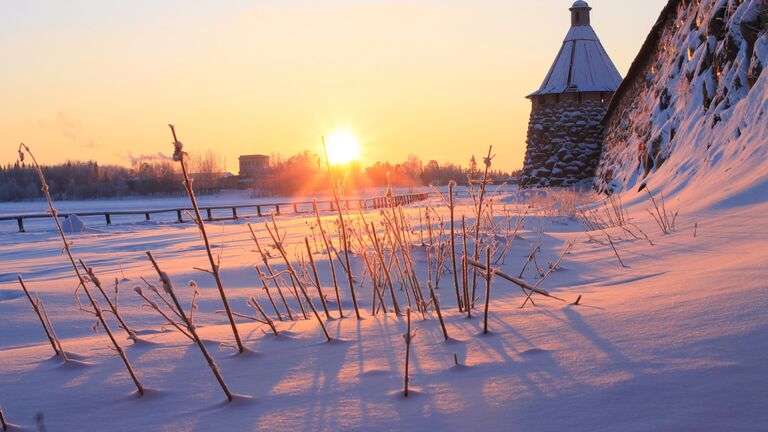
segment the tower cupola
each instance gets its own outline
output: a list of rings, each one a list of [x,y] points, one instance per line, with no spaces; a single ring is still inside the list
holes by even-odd
[[[570,9],[572,17],[571,22],[572,26],[590,26],[590,12],[592,9],[587,2],[581,0],[577,0]]]

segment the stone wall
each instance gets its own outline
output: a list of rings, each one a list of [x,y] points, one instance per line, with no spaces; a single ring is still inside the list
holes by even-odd
[[[573,93],[571,100],[560,97],[558,102],[550,103],[534,98],[529,124],[525,162],[520,181],[521,187],[535,187],[568,186],[593,178],[600,157],[603,127],[599,124],[608,109],[602,96],[577,98]]]
[[[717,160],[721,147],[738,138],[750,124],[735,124],[743,120],[733,117],[734,110],[749,94],[767,64],[768,1],[764,0],[670,0],[614,98],[604,121],[606,127],[602,154],[595,182],[596,189],[605,192],[618,192],[646,185],[660,169],[682,176],[703,176]],[[694,154],[703,154],[703,161],[691,160]],[[675,155],[673,166],[667,166]]]

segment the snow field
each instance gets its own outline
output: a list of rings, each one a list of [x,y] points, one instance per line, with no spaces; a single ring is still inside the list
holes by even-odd
[[[192,268],[206,266],[206,257],[193,225],[117,226],[101,232],[73,235],[75,253],[95,268],[103,281],[127,278],[122,282],[119,305],[127,323],[141,333],[139,345],[126,341],[113,320],[109,320],[149,393],[138,399],[127,374],[102,333],[92,334],[92,317],[78,310],[71,293],[75,285],[53,232],[25,233],[23,243],[4,236],[0,254],[0,401],[10,422],[34,430],[36,413],[42,412],[48,430],[402,430],[487,428],[493,430],[757,430],[768,419],[764,409],[768,358],[765,270],[766,217],[754,217],[765,209],[764,203],[731,210],[685,213],[685,203],[674,201],[667,205],[683,207],[676,232],[663,236],[645,211],[650,205],[641,194],[626,197],[627,212],[652,240],[633,239],[615,227],[608,229],[627,268],[620,266],[610,246],[589,240],[578,220],[539,207],[530,210],[501,270],[517,277],[533,245],[541,245],[538,261],[541,267],[555,261],[568,241],[576,240],[574,248],[541,287],[571,302],[583,294],[579,306],[534,296],[537,306],[520,309],[524,297],[518,287],[500,279],[493,279],[488,335],[482,336],[482,307],[474,311],[472,320],[457,311],[451,274],[443,275],[438,291],[451,340],[444,342],[435,312],[424,321],[414,312],[415,331],[411,356],[411,398],[402,398],[405,320],[393,314],[370,316],[372,287],[369,279],[356,287],[364,320],[356,321],[342,270],[336,263],[346,319],[337,319],[330,273],[324,253],[314,255],[333,319],[324,321],[334,341],[327,344],[315,319],[276,323],[280,336],[272,335],[267,326],[237,319],[248,353],[238,356],[233,349],[219,345],[233,343],[226,317],[215,312],[222,308],[211,277]],[[186,283],[194,279],[200,286],[198,328],[232,392],[243,396],[228,404],[196,346],[177,331],[161,331],[162,321],[131,290],[141,276],[157,280],[143,254],[151,249],[187,305],[192,291]],[[221,255],[224,285],[234,310],[252,314],[244,304],[253,295],[272,313],[253,266],[259,261],[243,221],[209,224],[209,232]],[[31,290],[40,293],[67,352],[80,361],[66,365],[56,359],[27,301],[13,281],[17,272],[25,275]],[[277,220],[280,228],[288,233],[289,254],[302,249],[304,236],[311,236],[311,218],[289,217]],[[426,280],[425,255],[416,230],[412,253],[422,280]],[[505,203],[514,203],[520,199],[494,194],[497,216]],[[353,272],[360,283],[364,265],[358,255],[353,255]],[[473,213],[469,199],[462,200],[456,215]],[[406,210],[412,225],[418,226],[417,205]],[[448,212],[438,199],[431,202],[445,221]],[[539,280],[533,267],[523,275],[530,284]],[[506,204],[515,216],[524,206]],[[266,244],[266,231],[257,224],[260,239]],[[276,269],[284,269],[277,257],[269,261]],[[600,230],[589,234],[596,239],[605,238]],[[401,305],[406,304],[403,291],[398,292]],[[369,220],[378,220],[374,212],[365,215]],[[324,225],[335,218],[325,214]]]

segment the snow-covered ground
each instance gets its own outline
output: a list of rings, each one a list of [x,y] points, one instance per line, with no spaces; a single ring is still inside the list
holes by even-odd
[[[363,320],[356,320],[342,266],[336,261],[345,319],[338,316],[328,260],[314,242],[312,217],[286,215],[278,219],[289,255],[300,255],[309,236],[332,318],[323,320],[334,342],[327,343],[316,319],[277,322],[278,337],[267,326],[237,318],[248,352],[239,355],[231,348],[233,337],[211,275],[194,269],[209,266],[200,236],[192,224],[120,223],[70,236],[75,254],[93,266],[104,282],[121,281],[119,307],[128,325],[139,331],[140,343],[128,341],[110,315],[110,323],[148,393],[139,398],[126,371],[103,332],[93,334],[94,317],[79,309],[73,293],[77,284],[55,232],[43,226],[21,235],[12,226],[0,235],[0,406],[15,430],[86,431],[503,430],[574,431],[763,431],[768,425],[768,281],[768,74],[764,69],[747,94],[729,86],[744,67],[727,69],[717,94],[730,94],[723,107],[704,115],[702,92],[671,87],[680,126],[664,164],[639,177],[636,140],[609,150],[603,161],[631,223],[586,232],[580,220],[547,207],[558,202],[568,211],[573,196],[499,190],[492,193],[495,220],[503,229],[505,214],[526,214],[499,270],[537,284],[540,280],[537,265],[545,272],[571,241],[573,248],[541,286],[565,302],[535,295],[536,306],[525,306],[522,290],[497,276],[491,285],[489,335],[482,335],[481,306],[470,319],[458,312],[451,273],[443,275],[438,291],[450,339],[445,343],[435,312],[413,315],[416,332],[411,349],[411,397],[402,398],[405,319],[392,313],[371,316],[372,290],[360,254],[351,258]],[[236,313],[254,314],[245,302],[253,295],[272,313],[254,266],[260,262],[246,224],[252,222],[262,243],[270,244],[261,218],[208,224],[214,252],[221,257],[223,284]],[[132,288],[158,279],[143,253],[151,249],[163,269],[169,273],[185,305],[192,296],[191,279],[200,286],[196,324],[231,390],[241,396],[228,404],[198,348],[176,330],[165,329],[158,314],[144,307]],[[41,297],[63,345],[74,361],[65,364],[55,356],[15,277],[23,274],[30,289]],[[421,202],[404,209],[413,229],[409,246],[423,288],[427,279]],[[673,232],[663,234],[650,214],[649,187],[659,200],[664,193],[668,212],[678,214]],[[641,121],[652,117],[667,125],[656,101],[627,115],[639,123],[625,130],[647,135]],[[455,212],[474,223],[473,200],[462,195]],[[39,203],[0,205],[3,212],[41,211]],[[766,59],[768,36],[763,31],[755,43],[755,59]],[[433,197],[434,215],[448,219],[446,203]],[[60,210],[79,209],[100,203],[61,203]],[[271,264],[277,272],[286,269],[272,249]],[[664,53],[685,53],[680,38]],[[118,203],[127,206],[167,205],[137,200]],[[710,51],[699,42],[695,58],[698,63]],[[499,243],[510,239],[511,227],[497,231]],[[727,1],[718,0],[702,11],[722,10]],[[381,222],[381,213],[366,211],[367,221]],[[536,263],[525,266],[532,249],[539,247]],[[323,224],[331,228],[335,215],[324,213]],[[712,78],[699,74],[692,88],[707,82]],[[396,290],[401,305],[406,304],[405,291]],[[672,67],[663,67],[658,76],[668,77]],[[485,301],[482,281],[477,305]],[[723,114],[717,123],[707,117],[715,113]],[[299,317],[298,305],[291,299],[292,311]],[[661,86],[674,80],[655,78]]]
[[[94,317],[80,310],[72,294],[77,285],[55,232],[42,226],[20,235],[13,225],[0,235],[0,403],[9,421],[27,430],[36,430],[40,412],[47,430],[113,431],[308,430],[470,430],[605,431],[760,431],[768,425],[768,151],[768,74],[764,70],[745,97],[735,101],[714,129],[696,110],[688,113],[666,162],[641,181],[648,187],[641,192],[633,145],[610,161],[630,224],[585,232],[582,221],[547,209],[547,203],[560,202],[568,211],[568,195],[493,190],[495,220],[528,212],[499,270],[519,276],[533,247],[540,247],[536,262],[545,271],[571,241],[576,242],[559,267],[540,285],[566,302],[535,296],[536,307],[525,306],[521,289],[496,276],[492,283],[488,335],[482,335],[481,307],[471,319],[458,312],[451,274],[443,274],[438,291],[451,341],[444,342],[436,313],[414,314],[415,336],[411,361],[412,397],[402,398],[405,319],[392,313],[371,316],[372,290],[360,254],[351,258],[363,320],[355,319],[343,269],[336,263],[345,318],[339,320],[326,254],[314,253],[333,318],[323,320],[334,341],[327,344],[316,319],[276,322],[281,336],[274,337],[267,326],[237,319],[248,353],[235,355],[231,331],[212,277],[195,269],[208,266],[200,235],[192,224],[152,223],[119,223],[72,236],[74,253],[94,267],[103,281],[121,280],[120,311],[144,341],[133,345],[109,318],[148,394],[139,399],[123,366],[103,333],[93,334]],[[194,279],[201,289],[195,321],[232,391],[242,396],[228,404],[197,347],[177,331],[165,330],[158,314],[142,305],[132,288],[158,279],[143,253],[151,249],[163,269],[170,274],[185,305],[193,294],[188,282]],[[259,263],[246,223],[253,223],[263,244],[270,243],[261,218],[211,223],[208,228],[215,253],[221,256],[223,282],[234,311],[253,315],[245,303],[253,295],[272,313],[254,266]],[[20,273],[42,298],[63,345],[76,361],[65,364],[56,358],[15,278]],[[290,256],[302,253],[305,237],[312,239],[313,217],[285,215],[278,220]],[[414,229],[410,245],[421,284],[427,280],[421,202],[404,210]],[[649,188],[659,200],[663,192],[669,213],[679,212],[673,232],[664,235],[650,214]],[[455,212],[474,224],[473,201],[462,194]],[[39,203],[1,205],[2,212],[41,211]],[[167,203],[134,200],[107,204],[166,207]],[[436,213],[446,221],[449,212],[441,199],[431,199]],[[533,264],[522,275],[532,285],[541,280]],[[60,210],[80,209],[105,203],[61,203]],[[285,269],[273,250],[270,262],[278,272]],[[212,198],[230,205],[243,197]],[[336,216],[325,212],[324,225],[331,227]],[[378,211],[364,214],[369,221],[381,221]],[[400,304],[406,304],[405,291],[397,290]],[[478,304],[485,303],[481,286]]]
[[[359,255],[352,260],[363,319],[356,320],[341,266],[337,265],[345,318],[339,320],[326,255],[314,255],[333,318],[324,321],[335,341],[327,344],[315,319],[276,323],[281,336],[274,337],[267,326],[237,319],[249,352],[241,355],[216,343],[232,344],[232,335],[212,278],[192,267],[206,267],[207,261],[199,234],[191,224],[121,225],[72,236],[75,254],[94,266],[103,281],[122,279],[119,306],[128,324],[139,331],[144,343],[132,344],[111,319],[112,326],[149,393],[140,399],[104,333],[92,333],[93,317],[79,310],[72,294],[76,283],[54,231],[0,235],[0,403],[9,421],[34,431],[38,412],[48,430],[432,430],[655,430],[761,430],[768,422],[768,294],[766,256],[768,237],[768,205],[758,196],[748,205],[687,210],[692,204],[680,198],[666,205],[680,212],[675,233],[663,235],[646,211],[651,205],[645,194],[627,194],[623,198],[632,221],[652,239],[634,238],[619,228],[608,229],[626,269],[620,265],[602,230],[587,234],[577,218],[544,215],[541,207],[531,209],[500,270],[517,277],[534,245],[540,245],[539,266],[556,261],[567,243],[575,240],[574,249],[541,286],[567,302],[535,296],[536,307],[519,308],[525,299],[519,288],[497,277],[492,284],[489,324],[491,335],[482,335],[482,306],[471,319],[458,312],[451,274],[444,274],[438,291],[451,340],[444,343],[436,314],[413,315],[416,330],[411,361],[411,398],[402,398],[405,319],[392,314],[370,316],[372,289]],[[154,311],[143,308],[132,287],[158,279],[144,255],[150,249],[174,282],[186,305],[192,293],[186,282],[196,280],[201,290],[196,321],[231,390],[243,396],[228,404],[197,347],[177,331],[160,331],[163,323]],[[224,284],[235,312],[254,314],[245,304],[250,295],[269,306],[253,265],[259,262],[245,220],[209,224],[214,251],[221,254]],[[14,279],[18,272],[41,297],[66,350],[80,362],[65,364],[55,358],[39,323]],[[286,216],[278,220],[290,254],[298,253],[311,230],[312,218]],[[412,252],[422,280],[427,280],[424,249],[420,244],[418,204],[406,209],[414,228]],[[494,191],[494,212],[500,220],[504,207],[513,215],[526,207],[514,192]],[[461,198],[456,213],[473,221],[471,199]],[[268,243],[262,219],[252,219],[262,243]],[[523,277],[533,284],[541,279],[530,265]],[[430,201],[444,219],[449,213],[441,200]],[[276,255],[270,262],[277,269],[284,269]],[[379,221],[381,215],[368,211],[366,218]],[[335,218],[330,212],[322,217],[329,226]]]

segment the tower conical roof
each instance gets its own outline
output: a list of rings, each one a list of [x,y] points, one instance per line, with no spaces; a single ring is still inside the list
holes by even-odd
[[[572,25],[555,60],[539,90],[528,96],[573,92],[612,92],[616,90],[622,81],[622,77],[608,55],[590,24],[589,13],[591,9],[586,2],[580,0],[575,2],[571,9],[572,17]]]

